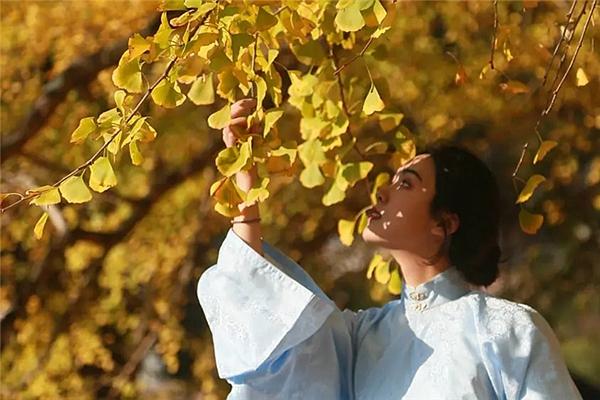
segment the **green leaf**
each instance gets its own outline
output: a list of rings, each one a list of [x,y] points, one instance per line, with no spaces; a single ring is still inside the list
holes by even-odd
[[[356,219],[350,220],[340,219],[338,222],[338,232],[340,240],[343,244],[347,246],[351,246],[353,242],[354,238],[354,230],[356,223]]]
[[[145,52],[150,50],[152,42],[142,37],[139,33],[135,33],[128,41],[128,47],[129,53],[131,58],[137,58]]]
[[[388,292],[395,295],[399,295],[401,293],[402,289],[402,280],[399,273],[398,269],[396,267],[391,273],[391,274],[388,285]]]
[[[363,105],[363,111],[366,115],[370,115],[377,111],[383,110],[385,106],[374,84],[372,84]]]
[[[357,4],[353,4],[349,6],[338,11],[335,20],[336,27],[340,30],[346,32],[352,32],[360,30],[365,24],[363,17]]]
[[[210,57],[210,62],[209,67],[212,71],[217,73],[224,69],[232,66],[233,64],[222,48],[219,47],[214,51]]]
[[[374,13],[379,24],[383,23],[382,22],[385,18],[387,14],[387,12],[383,5],[381,4],[379,0],[375,0],[373,6],[373,13]]]
[[[223,129],[228,123],[230,119],[231,111],[230,104],[225,104],[221,109],[215,112],[209,116],[208,120],[208,124],[211,128],[216,129]]]
[[[118,87],[126,90],[131,93],[142,93],[142,75],[139,57],[137,57],[130,59],[129,50],[126,50],[122,56],[117,67],[112,74],[112,82]]]
[[[256,21],[256,28],[260,31],[264,31],[269,29],[277,24],[277,18],[270,13],[263,8],[265,7],[260,7],[258,13]]]
[[[83,143],[90,134],[96,131],[97,127],[93,117],[87,117],[80,120],[78,127],[73,132],[71,136],[70,143],[74,143],[79,144]]]
[[[215,100],[212,72],[197,78],[192,85],[187,95],[192,102],[197,105],[206,105],[213,104]]]
[[[90,166],[91,173],[89,181],[89,184],[92,189],[98,192],[103,192],[111,187],[115,186],[117,183],[117,179],[115,175],[112,167],[108,158],[106,157],[100,157]]]
[[[299,156],[304,165],[308,166],[314,163],[320,165],[328,160],[327,159],[323,149],[321,141],[317,139],[312,139],[306,141],[298,146]]]
[[[259,187],[252,187],[248,192],[245,201],[250,204],[256,201],[263,202],[269,197],[269,191],[267,190],[267,186],[270,181],[270,178],[266,177],[261,180],[261,183]]]
[[[234,61],[238,59],[239,52],[241,48],[247,48],[254,43],[254,37],[246,33],[239,33],[237,34],[231,34],[231,43]]]
[[[326,206],[330,206],[330,205],[338,203],[344,200],[346,196],[345,191],[341,189],[334,181],[328,190],[322,198],[322,204]]]
[[[239,150],[234,146],[223,149],[218,154],[215,162],[218,169],[222,174],[228,177],[233,175],[243,169],[247,165],[250,160],[250,142],[243,142],[241,145]]]
[[[390,131],[398,126],[401,122],[404,116],[402,113],[381,113],[377,116],[379,119],[379,124],[382,130],[386,132]]]
[[[34,232],[35,238],[39,240],[42,237],[45,225],[49,216],[47,212],[44,212],[40,218],[38,220],[34,228]]]
[[[540,161],[544,159],[548,152],[558,145],[558,142],[551,140],[546,140],[541,143],[541,144],[536,153],[533,161],[533,165]]]
[[[32,204],[40,206],[45,205],[57,204],[61,202],[61,197],[58,189],[59,188],[47,185],[37,189],[41,192],[37,197],[30,201],[30,205]]]
[[[529,178],[525,186],[522,190],[517,199],[515,203],[516,204],[522,203],[526,201],[531,197],[537,186],[546,180],[544,176],[536,174]]]
[[[152,98],[156,104],[166,108],[174,108],[180,105],[185,101],[186,97],[182,94],[178,84],[176,81],[172,82],[166,79],[164,79],[154,88],[151,94]]]
[[[59,188],[62,195],[69,203],[82,203],[90,201],[92,199],[92,195],[87,187],[84,182],[81,175],[77,176],[72,176],[68,178],[60,184]]]
[[[266,137],[271,130],[275,124],[283,115],[283,110],[277,109],[271,109],[267,111],[266,111],[264,115],[264,124],[263,137]]]
[[[133,141],[129,143],[129,147],[130,157],[133,165],[139,166],[143,163],[144,159],[138,148],[137,143],[137,141]]]
[[[528,234],[536,234],[540,227],[542,226],[544,219],[543,215],[539,214],[532,214],[522,208],[519,213],[519,220],[520,226],[523,231]]]
[[[318,164],[314,163],[311,163],[302,171],[299,178],[301,183],[304,187],[311,188],[322,185],[326,181],[320,170]]]
[[[365,179],[373,167],[373,163],[369,161],[363,161],[361,162],[355,162],[346,164],[340,169],[341,173],[341,177],[352,187],[360,180]]]

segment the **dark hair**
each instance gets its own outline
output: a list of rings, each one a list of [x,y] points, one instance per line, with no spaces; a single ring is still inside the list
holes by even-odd
[[[466,281],[473,284],[487,286],[495,281],[499,273],[498,264],[501,252],[499,245],[500,205],[500,194],[495,176],[482,160],[464,148],[440,140],[426,147],[417,154],[430,154],[435,164],[435,194],[430,207],[431,214],[435,217],[440,217],[443,210],[457,214],[459,218],[459,227],[442,245],[441,252],[449,246],[449,260],[462,274]],[[445,230],[447,225],[443,224]]]

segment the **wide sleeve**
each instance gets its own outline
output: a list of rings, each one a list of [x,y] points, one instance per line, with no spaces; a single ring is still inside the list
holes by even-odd
[[[322,291],[305,271],[295,262],[269,243],[263,241],[264,258],[230,228],[219,250],[217,261],[201,275],[197,287],[197,295],[212,334],[217,367],[220,378],[243,382],[245,374],[251,375],[283,354],[288,350],[315,334],[335,309],[335,305]]]
[[[527,305],[514,303],[502,299],[488,298],[485,305],[482,309],[479,329],[484,360],[494,386],[499,398],[531,400],[576,400],[582,398],[571,377],[561,354],[559,342],[546,320],[535,310]]]

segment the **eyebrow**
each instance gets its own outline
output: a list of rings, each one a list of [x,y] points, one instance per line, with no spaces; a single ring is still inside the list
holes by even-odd
[[[410,173],[414,174],[423,184],[423,180],[419,173],[415,170],[410,168],[406,168],[398,171],[396,175],[400,173]]]

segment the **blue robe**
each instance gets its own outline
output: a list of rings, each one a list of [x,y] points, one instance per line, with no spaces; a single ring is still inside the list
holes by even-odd
[[[384,306],[355,311],[339,309],[296,262],[267,242],[263,241],[264,258],[230,228],[219,250],[217,263],[206,270],[198,281],[197,294],[212,334],[218,374],[233,386],[228,399],[244,400],[253,399],[377,400],[392,399],[499,399],[558,400],[581,399],[562,358],[557,339],[545,319],[529,306],[512,302],[470,289],[454,266],[415,288],[404,284],[400,299],[390,301]]]

